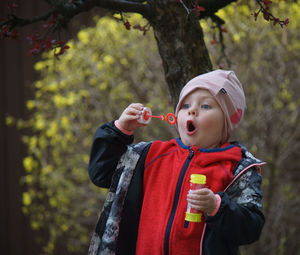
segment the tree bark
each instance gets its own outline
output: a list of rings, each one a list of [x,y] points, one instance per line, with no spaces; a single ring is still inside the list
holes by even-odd
[[[162,61],[165,74],[165,78],[173,101],[173,105],[176,106],[181,89],[190,79],[198,75],[212,70],[212,66],[207,49],[204,42],[204,38],[202,29],[200,25],[198,16],[194,13],[188,14],[182,5],[165,3],[169,1],[159,1],[147,1],[152,7],[154,11],[154,15],[148,18],[154,30],[154,34],[157,42],[159,51]]]

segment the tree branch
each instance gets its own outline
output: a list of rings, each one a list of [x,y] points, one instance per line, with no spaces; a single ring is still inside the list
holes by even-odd
[[[193,12],[197,14],[200,20],[201,19],[208,17],[213,17],[214,15],[218,10],[223,8],[233,2],[235,2],[238,0],[196,0],[192,1],[178,0],[185,9],[188,15]]]
[[[65,25],[75,16],[80,13],[88,11],[95,7],[105,8],[109,10],[127,12],[132,12],[139,13],[146,17],[149,17],[151,13],[150,8],[148,4],[144,4],[139,1],[111,0],[89,0],[83,1],[79,0],[74,3],[67,3],[51,1],[47,1],[51,6],[51,10],[41,15],[31,18],[19,17],[15,15],[9,15],[7,20],[2,21],[0,24],[0,28],[5,25],[8,25],[11,30],[17,27],[21,27],[38,22],[38,21],[47,20],[52,14],[56,13],[61,15],[60,19],[61,25]]]
[[[198,0],[198,5],[203,7],[207,10],[202,14],[205,16],[210,16],[214,14],[214,13],[228,5],[233,2],[235,2],[238,0]],[[202,16],[201,14],[201,18],[203,18]]]
[[[110,10],[127,12],[131,12],[140,13],[140,14],[145,15],[150,14],[150,9],[148,5],[144,4],[139,1],[116,0],[85,0],[87,1],[82,1],[81,0],[79,4],[67,4],[72,6],[76,5],[76,9],[80,8],[80,10],[88,11],[89,10],[94,7],[98,7],[105,8]],[[74,12],[76,12],[75,9]]]
[[[43,20],[47,20],[54,12],[54,9],[52,9],[46,13],[42,14],[42,15],[31,18],[25,18],[14,15],[9,15],[9,19],[0,22],[0,28],[5,25],[9,25],[11,30],[12,29],[18,27],[22,27],[27,25],[36,23]]]
[[[131,0],[131,2],[135,2],[142,3],[146,1],[144,0]]]

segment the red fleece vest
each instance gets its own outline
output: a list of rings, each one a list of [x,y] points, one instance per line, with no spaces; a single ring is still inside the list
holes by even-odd
[[[209,150],[201,150],[193,145],[191,148],[192,152],[178,140],[173,140],[166,142],[157,141],[153,143],[150,149],[145,162],[143,203],[139,226],[136,254],[141,255],[158,255],[162,254],[191,255],[200,253],[200,242],[203,230],[205,220],[203,215],[201,223],[193,223],[185,224],[185,213],[187,206],[187,196],[189,188],[190,175],[195,173],[206,175],[207,185],[214,193],[224,190],[233,178],[232,171],[241,157],[241,149],[228,143],[224,144],[221,148]]]

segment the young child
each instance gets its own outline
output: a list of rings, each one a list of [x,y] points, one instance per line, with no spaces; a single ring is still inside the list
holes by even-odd
[[[196,77],[186,84],[181,92],[175,114],[177,118],[177,126],[180,137],[167,142],[157,141],[132,145],[134,130],[145,125],[137,121],[142,113],[143,105],[139,103],[130,104],[123,112],[118,120],[101,126],[96,132],[92,148],[89,169],[90,179],[98,186],[110,189],[90,245],[89,254],[119,254],[158,255],[162,254],[191,255],[231,255],[238,254],[238,247],[258,240],[264,224],[264,217],[262,211],[262,201],[260,166],[264,163],[253,157],[239,142],[229,143],[228,140],[232,132],[240,122],[246,106],[244,93],[241,85],[233,71],[216,70]],[[206,176],[206,188],[196,190],[189,194],[191,174],[201,174]],[[185,217],[188,201],[193,208],[203,212],[201,222],[186,222]]]

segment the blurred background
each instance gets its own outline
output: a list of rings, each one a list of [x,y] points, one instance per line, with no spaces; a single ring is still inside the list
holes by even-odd
[[[26,57],[29,47],[26,41],[0,40],[0,186],[1,190],[0,229],[0,253],[13,255],[58,254],[87,254],[89,242],[107,191],[98,188],[89,181],[87,170],[90,148],[95,130],[99,125],[117,118],[125,107],[133,101],[144,103],[157,115],[174,111],[172,106],[155,40],[151,30],[144,35],[137,30],[128,31],[112,17],[99,18],[99,10],[78,16],[72,21],[70,33],[63,36],[67,39],[72,38],[68,43],[72,48],[58,60],[51,53],[38,57]],[[244,86],[247,102],[247,111],[242,123],[232,139],[241,141],[257,157],[267,162],[262,171],[266,224],[259,241],[249,246],[241,248],[241,255],[300,255],[299,234],[299,220],[300,204],[299,193],[300,123],[299,119],[300,93],[300,30],[300,6],[296,3],[287,5],[282,1],[276,5],[277,16],[290,18],[287,28],[272,25],[259,18],[255,21],[251,14],[255,9],[255,2],[242,1],[227,7],[217,14],[226,21],[224,36],[225,50],[229,63],[222,55],[220,44],[215,42],[217,30],[209,20],[201,22],[214,69],[221,65],[226,69],[234,70]],[[177,136],[176,130],[165,122],[153,119],[149,126],[138,131],[134,141],[161,139],[166,140]],[[45,8],[40,1],[26,1],[26,5],[20,3],[19,12],[25,16],[35,15]],[[147,22],[133,14],[130,18],[131,24]],[[9,1],[1,1],[0,12],[4,11]],[[24,35],[32,32],[32,27],[23,30]]]

